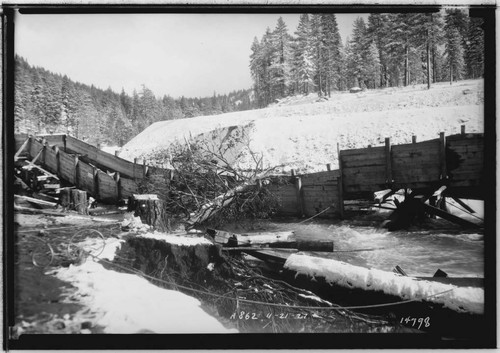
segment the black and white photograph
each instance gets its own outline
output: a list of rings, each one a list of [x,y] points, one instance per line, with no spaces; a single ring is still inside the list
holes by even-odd
[[[3,8],[4,226],[4,349],[271,348],[496,348],[496,215],[495,8],[470,4],[421,6],[239,6],[121,6],[19,5],[6,3]]]

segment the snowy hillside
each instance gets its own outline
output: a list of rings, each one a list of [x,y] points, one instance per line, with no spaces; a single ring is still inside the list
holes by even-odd
[[[270,107],[263,109],[186,119],[158,122],[150,126],[123,147],[120,156],[126,159],[145,158],[152,164],[168,165],[169,147],[176,142],[183,143],[190,138],[208,144],[230,146],[230,159],[239,158],[240,167],[249,167],[253,165],[248,155],[248,150],[263,156],[265,166],[283,165],[283,170],[288,171],[293,168],[300,172],[325,170],[325,164],[331,163],[332,168],[337,168],[337,142],[343,149],[382,145],[385,137],[390,137],[393,144],[409,143],[413,134],[420,141],[437,138],[442,130],[447,134],[459,133],[461,124],[466,124],[466,132],[483,132],[483,114],[484,89],[482,80],[468,80],[452,84],[446,83],[436,84],[429,90],[423,85],[401,88],[390,88],[353,94],[345,92],[335,94],[328,100],[319,100],[317,95],[302,96],[286,98]]]

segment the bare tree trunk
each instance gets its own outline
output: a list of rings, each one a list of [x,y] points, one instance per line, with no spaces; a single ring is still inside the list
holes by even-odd
[[[431,87],[431,66],[430,49],[430,45],[429,36],[426,37],[428,37],[427,40],[427,88],[430,89]]]
[[[407,44],[405,47],[405,81],[404,85],[407,86],[409,85],[409,49]]]

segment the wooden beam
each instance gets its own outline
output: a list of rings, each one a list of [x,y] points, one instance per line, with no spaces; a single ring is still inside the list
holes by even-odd
[[[456,197],[452,197],[452,199],[464,208],[469,212],[471,213],[475,213],[475,211],[473,209],[460,199]]]
[[[392,178],[392,170],[391,153],[391,149],[390,138],[385,138],[385,171],[386,183],[387,185],[391,185],[393,181]]]
[[[39,205],[43,207],[56,207],[58,203],[46,201],[43,200],[30,197],[18,195],[14,195],[15,199],[19,199],[27,201],[31,203]]]
[[[115,179],[117,190],[117,200],[120,200],[122,198],[121,181],[120,174],[121,173],[117,172],[115,174]]]
[[[93,170],[93,191],[94,197],[95,199],[99,199],[99,186],[98,169],[94,166],[92,166]]]
[[[423,207],[426,212],[436,215],[451,222],[452,222],[467,228],[482,228],[481,226],[477,224],[461,218],[444,211],[436,207],[423,203]]]
[[[462,136],[465,135],[465,125],[461,125],[461,134]]]
[[[143,159],[143,177],[146,178],[148,171],[148,167],[146,163],[146,159]]]
[[[412,142],[414,145],[417,141],[417,137],[418,136],[414,135],[412,137]]]
[[[78,155],[75,155],[74,159],[75,163],[74,168],[74,183],[77,188],[79,185],[79,168],[80,170],[79,163],[79,159]]]
[[[296,200],[297,204],[297,213],[300,218],[304,215],[303,198],[303,193],[302,182],[301,178],[298,175],[295,179]]]
[[[28,144],[30,140],[29,138],[25,140],[25,141],[19,149],[14,156],[14,161],[17,161],[19,157],[19,156],[24,149],[25,149]]]
[[[62,174],[60,168],[61,170],[60,164],[61,166],[60,159],[59,147],[56,144],[55,148],[56,158],[56,166],[57,164],[56,170],[58,175]]]
[[[56,179],[59,180],[59,178],[58,176],[51,173],[41,167],[37,165],[27,165],[22,168],[24,169],[30,170],[34,168],[35,168],[39,170],[45,174],[46,175]]]
[[[439,178],[440,180],[445,179],[447,178],[446,157],[446,144],[444,132],[440,132],[439,143],[439,157],[440,173]]]
[[[339,177],[337,177],[338,197],[338,210],[340,218],[343,219],[344,217],[344,207],[343,190],[342,179],[339,175]]]

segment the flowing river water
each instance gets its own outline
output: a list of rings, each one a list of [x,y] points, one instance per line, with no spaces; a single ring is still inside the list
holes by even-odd
[[[438,268],[444,271],[451,277],[484,277],[484,245],[482,232],[465,231],[452,227],[441,227],[439,222],[431,229],[421,229],[415,228],[408,231],[398,231],[390,232],[386,229],[380,227],[380,221],[344,221],[335,223],[319,220],[301,224],[293,221],[271,221],[261,225],[268,231],[276,231],[293,230],[297,239],[310,240],[331,240],[334,244],[334,250],[342,252],[327,253],[323,252],[310,253],[311,255],[330,258],[361,266],[390,271],[398,264],[409,276],[424,276],[432,277]],[[354,251],[352,250],[371,249],[367,251]]]

